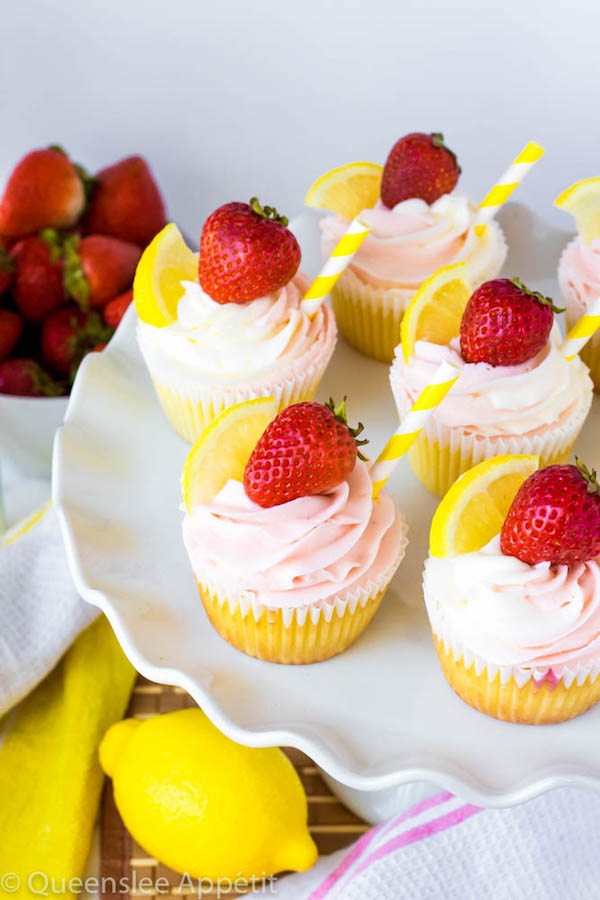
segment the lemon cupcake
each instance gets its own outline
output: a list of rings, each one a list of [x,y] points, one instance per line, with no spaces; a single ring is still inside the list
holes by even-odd
[[[600,176],[578,182],[559,196],[555,202],[558,207],[572,213],[575,217],[578,234],[567,246],[561,256],[558,271],[558,278],[565,306],[567,326],[571,328],[587,310],[591,303],[600,297]],[[596,391],[600,391],[600,331],[597,331],[581,351],[581,358],[589,367]]]
[[[323,304],[311,318],[300,304],[309,282],[298,269],[301,250],[282,217],[252,201],[252,205],[231,202],[215,211],[204,225],[199,258],[188,249],[175,225],[170,225],[156,237],[141,259],[134,285],[134,296],[139,317],[138,342],[162,407],[176,432],[192,444],[212,420],[226,407],[252,398],[272,396],[280,408],[313,397],[335,347],[337,332],[332,309]]]
[[[498,719],[528,724],[557,723],[581,714],[600,699],[600,495],[595,478],[583,466],[561,465],[538,469],[536,457],[504,456],[480,463],[455,483],[438,508],[432,524],[430,556],[424,568],[424,596],[441,667],[453,690],[471,706]]]
[[[494,277],[502,268],[507,250],[503,234],[497,223],[492,223],[479,235],[475,229],[476,208],[466,195],[455,190],[460,171],[454,155],[443,144],[442,135],[411,134],[399,140],[390,153],[384,168],[366,163],[354,163],[323,176],[310,190],[306,201],[308,205],[329,208],[334,214],[321,220],[323,254],[328,256],[349,225],[349,221],[356,215],[372,230],[331,292],[332,303],[340,331],[351,345],[368,356],[390,363],[399,342],[403,314],[421,284],[439,268],[463,260],[469,261],[474,286]]]
[[[442,496],[462,473],[484,459],[503,454],[536,454],[544,465],[567,460],[589,411],[594,390],[587,368],[578,357],[569,363],[561,353],[562,336],[553,316],[555,309],[550,300],[528,290],[519,280],[499,279],[483,284],[471,295],[465,263],[438,272],[423,287],[407,311],[403,326],[402,342],[390,371],[390,382],[401,420],[444,359],[459,368],[461,377],[442,403],[434,410],[420,436],[409,451],[409,460],[418,478],[432,492]]]
[[[183,476],[185,512],[183,536],[203,604],[212,624],[225,640],[241,651],[264,660],[281,663],[310,663],[324,660],[347,649],[368,625],[403,557],[406,545],[406,526],[391,497],[384,491],[373,501],[368,466],[357,454],[356,433],[347,427],[344,408],[303,402],[278,413],[271,400],[256,400],[230,408],[212,423],[190,454]]]

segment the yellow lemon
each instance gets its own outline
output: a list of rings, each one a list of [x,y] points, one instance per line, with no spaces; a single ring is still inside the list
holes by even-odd
[[[305,199],[305,204],[313,208],[330,210],[347,219],[351,220],[363,210],[373,207],[379,198],[383,166],[368,162],[354,162],[330,171],[321,176],[310,188]]]
[[[143,322],[158,327],[164,327],[176,319],[178,302],[184,292],[181,282],[185,280],[192,281],[197,280],[198,270],[198,256],[189,249],[176,225],[171,223],[159,232],[143,253],[136,270],[133,287],[133,296],[138,316]]]
[[[430,554],[435,557],[455,556],[475,551],[486,545],[501,529],[513,499],[522,483],[539,467],[539,457],[532,455],[503,455],[486,460],[472,467],[454,483],[440,503],[433,518],[430,533]]]
[[[247,461],[267,426],[276,416],[278,408],[272,397],[247,401],[225,409],[204,431],[188,455],[182,474],[182,491],[185,506],[188,512],[201,503],[207,503],[214,498],[230,479],[241,481]]]
[[[452,338],[459,336],[462,316],[473,290],[468,279],[468,263],[464,261],[441,268],[422,284],[409,305],[402,320],[401,331],[401,342],[404,355],[407,362],[414,353],[414,347],[417,340],[425,340],[436,344],[447,345]]]
[[[577,182],[560,194],[554,202],[555,206],[570,213],[574,216],[578,233],[587,244],[596,238],[600,238],[600,177],[593,177]]]
[[[99,750],[102,768],[113,780],[115,801],[126,827],[147,853],[175,870],[198,878],[219,879],[261,878],[285,870],[305,871],[316,862],[317,850],[307,828],[307,800],[299,778],[288,758],[278,748],[254,749],[238,745],[220,733],[200,709],[194,708],[157,716],[143,721],[129,719],[112,726],[103,739]]]

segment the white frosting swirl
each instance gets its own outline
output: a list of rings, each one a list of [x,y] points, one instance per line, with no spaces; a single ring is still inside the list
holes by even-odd
[[[218,304],[195,282],[181,282],[186,290],[179,302],[176,322],[159,329],[140,321],[138,334],[148,366],[155,377],[171,381],[178,377],[205,383],[219,383],[262,378],[281,368],[286,376],[302,372],[320,357],[325,347],[332,351],[336,334],[335,323],[330,309],[324,304],[311,319],[301,307],[301,300],[308,286],[306,277],[298,273],[287,285],[271,295],[245,303]]]
[[[425,564],[424,583],[425,598],[434,633],[451,643],[456,642],[492,664],[540,669],[551,667],[557,678],[567,668],[600,663],[600,559],[569,566],[554,566],[547,562],[532,566],[514,557],[502,554],[499,535],[481,550],[455,557],[429,558]]]

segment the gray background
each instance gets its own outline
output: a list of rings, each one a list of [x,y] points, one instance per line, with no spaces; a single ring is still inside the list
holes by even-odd
[[[564,216],[551,210],[551,201],[562,188],[582,177],[600,173],[600,3],[593,0],[567,7],[554,1],[462,5],[458,10],[442,3],[373,0],[369,3],[306,0],[302,3],[270,0],[159,0],[1,0],[0,110],[1,114],[0,178],[4,178],[16,160],[29,148],[57,141],[93,170],[131,152],[144,152],[156,172],[173,216],[191,235],[198,235],[204,216],[220,203],[256,194],[291,216],[300,210],[307,186],[324,170],[358,158],[383,162],[395,139],[410,130],[442,130],[463,165],[462,188],[478,200],[526,141],[534,138],[548,150],[518,195],[569,228]]]

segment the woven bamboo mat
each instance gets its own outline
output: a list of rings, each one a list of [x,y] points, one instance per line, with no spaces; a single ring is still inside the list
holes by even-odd
[[[173,895],[198,898],[198,891],[186,882],[181,889],[181,876],[149,857],[127,832],[115,807],[112,792],[112,783],[107,778],[102,803],[101,855],[101,875],[105,884],[128,885],[130,896],[155,897]],[[298,772],[307,794],[309,814],[309,827],[320,853],[327,854],[351,844],[370,827],[346,808],[331,793],[322,778],[318,769],[307,756],[294,749],[287,749],[287,753]],[[194,706],[194,702],[188,694],[179,688],[155,684],[144,679],[140,675],[134,689],[127,716],[142,718]],[[217,898],[217,892],[202,891],[202,898]],[[153,890],[159,879],[167,879],[160,882],[160,891]],[[239,888],[228,895],[241,896]],[[222,890],[220,897],[227,896]]]

